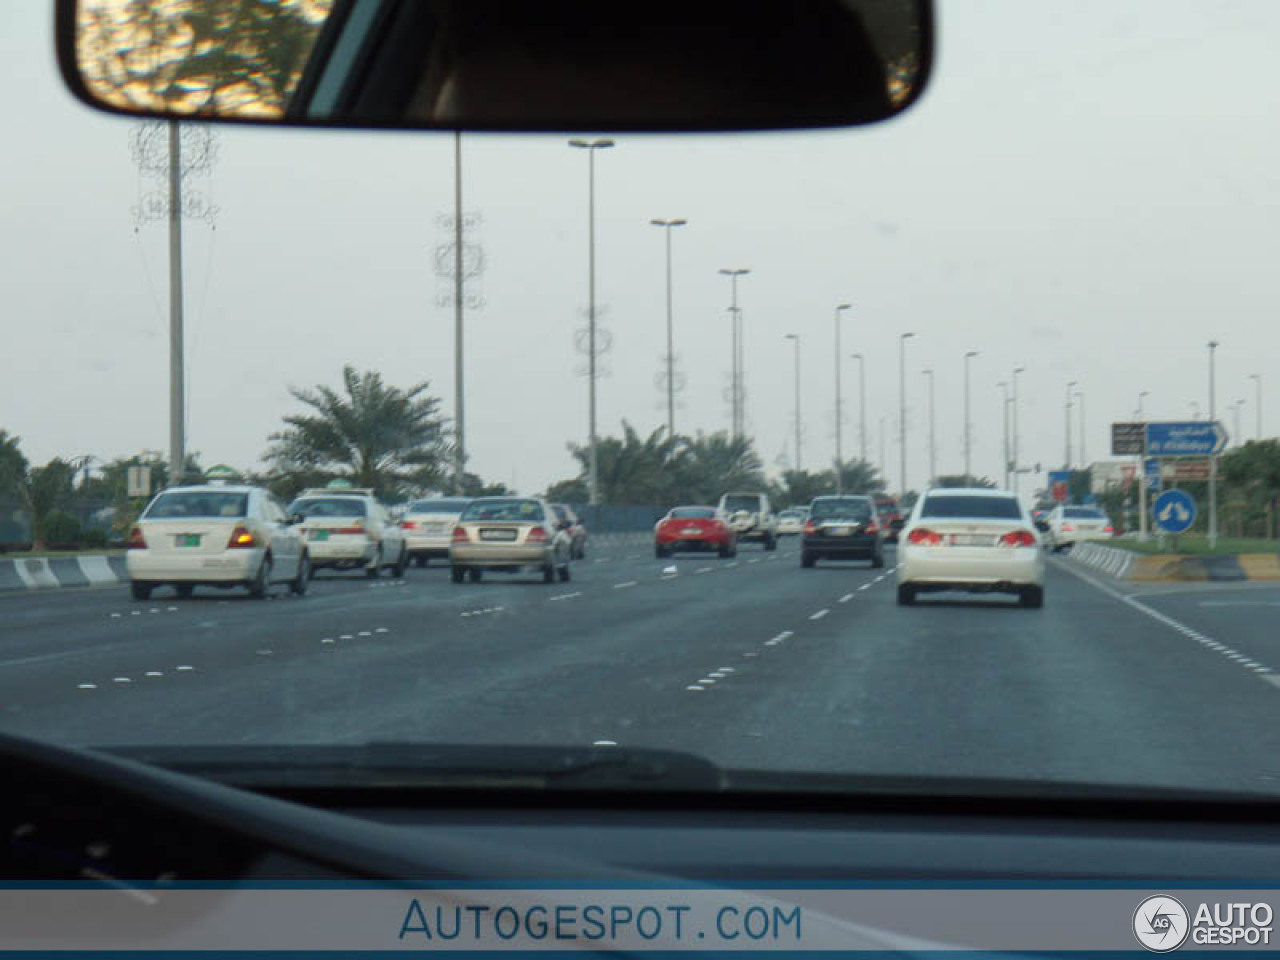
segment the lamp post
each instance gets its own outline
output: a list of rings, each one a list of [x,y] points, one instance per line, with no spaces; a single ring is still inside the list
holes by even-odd
[[[1262,436],[1262,379],[1260,374],[1255,373],[1250,375],[1250,379],[1254,381],[1255,385],[1255,440],[1261,440]]]
[[[860,459],[865,463],[867,459],[866,408],[866,402],[865,359],[862,353],[854,353],[850,357],[859,361],[859,421]]]
[[[843,494],[842,414],[841,370],[843,357],[841,343],[841,318],[843,311],[851,309],[851,304],[844,303],[836,306],[834,312],[835,360],[835,458],[836,490],[837,494]]]
[[[671,237],[672,228],[682,227],[687,224],[687,219],[651,219],[651,225],[663,227],[665,236],[666,272],[666,338],[667,342],[666,365],[668,419],[668,438],[675,438],[674,415],[675,376],[674,365]]]
[[[1003,435],[1002,452],[1003,456],[1004,484],[1005,489],[1011,489],[1010,464],[1009,429],[1009,408],[1010,404],[1009,385],[1007,381],[1001,381],[997,384],[1002,390],[1002,421]]]
[[[1013,491],[1017,494],[1019,483],[1019,440],[1018,417],[1018,375],[1026,371],[1024,366],[1019,366],[1012,372],[1012,413],[1011,424],[1012,434],[1011,438],[1012,450]]]
[[[1138,403],[1136,416],[1136,420],[1140,422],[1144,422],[1144,402],[1146,397],[1149,396],[1149,391],[1143,390],[1138,395]]]
[[[907,465],[905,417],[906,402],[905,383],[905,346],[906,340],[915,336],[913,332],[901,333],[899,337],[900,371],[900,420],[899,425],[901,481],[901,494],[905,495],[907,491]]]
[[[980,355],[978,351],[969,351],[964,354],[964,470],[967,483],[972,477],[971,454],[972,443],[970,405],[970,360]]]
[[[1079,432],[1079,452],[1082,470],[1089,470],[1086,448],[1086,426],[1085,399],[1082,391],[1077,390],[1074,397],[1078,402]]]
[[[936,485],[937,472],[936,467],[936,432],[935,405],[934,401],[935,395],[934,387],[935,383],[934,372],[931,368],[927,368],[921,372],[928,378],[929,385],[928,389],[929,411],[929,454],[930,474],[929,487]]]
[[[1209,517],[1208,540],[1211,551],[1215,548],[1218,537],[1217,494],[1217,455],[1209,457]],[[1216,340],[1208,342],[1209,378],[1209,421],[1216,422],[1216,399],[1215,368],[1216,350],[1220,343]]]
[[[589,215],[589,253],[588,258],[589,288],[588,311],[589,391],[589,500],[592,505],[599,504],[598,469],[597,411],[597,368],[595,278],[595,216],[594,157],[597,150],[612,148],[615,144],[614,140],[601,138],[593,140],[571,139],[568,144],[573,148],[586,150],[588,155]]]
[[[1071,467],[1071,419],[1072,391],[1078,381],[1070,381],[1066,383],[1064,407],[1065,443],[1063,469],[1069,471]]]
[[[794,348],[794,387],[795,395],[794,400],[795,408],[794,415],[795,445],[795,468],[798,473],[802,469],[801,448],[801,405],[800,382],[800,336],[796,334],[787,334],[784,338],[793,342]]]
[[[737,301],[737,282],[739,277],[747,275],[752,271],[745,268],[722,268],[717,272],[730,278],[731,284],[732,346],[732,370],[731,383],[732,405],[732,434],[735,439],[740,438],[744,431],[744,418],[742,414],[742,406],[741,333],[740,314]]]

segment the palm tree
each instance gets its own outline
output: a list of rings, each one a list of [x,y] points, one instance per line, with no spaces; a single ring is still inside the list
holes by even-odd
[[[699,433],[696,437],[685,440],[685,453],[677,475],[681,501],[691,503],[713,503],[726,491],[734,490],[753,491],[766,489],[762,462],[751,440],[745,437],[733,438],[726,430],[710,434]]]
[[[603,437],[597,441],[598,480],[601,501],[612,504],[660,504],[669,500],[676,463],[681,454],[681,440],[665,436],[665,428],[659,427],[643,439],[629,423],[623,421],[623,437]],[[589,448],[571,443],[570,449],[585,476],[590,460]]]
[[[359,372],[349,365],[343,367],[341,392],[320,384],[312,390],[290,388],[290,394],[313,412],[284,417],[287,428],[270,436],[272,444],[265,457],[276,480],[313,483],[336,477],[346,478],[358,487],[370,487],[383,496],[442,486],[451,449],[439,399],[428,394],[429,384],[425,381],[405,389],[387,386],[376,371]]]

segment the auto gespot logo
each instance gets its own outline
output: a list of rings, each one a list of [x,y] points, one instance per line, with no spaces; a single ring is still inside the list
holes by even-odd
[[[1269,945],[1274,911],[1268,903],[1200,903],[1192,915],[1177,898],[1166,895],[1156,895],[1147,898],[1138,905],[1133,917],[1133,933],[1145,948],[1154,952],[1169,952],[1181,946],[1189,939],[1196,945]]]

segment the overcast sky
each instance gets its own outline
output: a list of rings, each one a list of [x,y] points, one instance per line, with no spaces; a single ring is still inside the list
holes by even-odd
[[[644,433],[665,421],[665,402],[654,381],[665,346],[663,243],[652,217],[687,217],[673,239],[677,352],[688,381],[676,417],[681,432],[728,427],[729,288],[718,267],[750,267],[739,288],[744,315],[749,428],[771,470],[794,455],[791,332],[801,336],[804,467],[828,463],[834,451],[833,306],[848,301],[843,352],[867,355],[868,458],[879,463],[883,422],[891,486],[898,487],[898,334],[907,331],[907,483],[918,487],[928,472],[927,366],[935,369],[938,472],[962,469],[964,351],[982,352],[971,366],[975,472],[1000,477],[1001,381],[1019,364],[1022,461],[1057,466],[1064,456],[1064,384],[1078,379],[1085,394],[1087,459],[1108,455],[1108,423],[1131,417],[1142,389],[1151,419],[1181,419],[1208,408],[1207,340],[1218,338],[1218,413],[1244,398],[1242,423],[1251,438],[1256,420],[1251,372],[1264,374],[1263,431],[1277,429],[1277,266],[1280,3],[965,0],[941,3],[939,52],[927,97],[897,122],[847,131],[797,135],[624,138],[597,159],[598,300],[613,341],[599,386],[600,432],[616,433],[624,417]],[[343,363],[375,369],[396,385],[425,379],[453,412],[453,317],[432,267],[433,248],[446,240],[435,219],[453,207],[452,135],[295,132],[220,128],[213,176],[197,183],[217,207],[216,230],[199,220],[186,224],[190,447],[208,463],[254,466],[283,415],[296,409],[287,387],[337,382]],[[100,116],[72,101],[55,73],[49,3],[19,2],[0,7],[0,105],[7,129],[0,155],[0,427],[21,436],[28,457],[124,455],[167,447],[167,298],[164,224],[135,227],[132,210],[148,187],[129,156],[130,121]],[[467,316],[467,399],[471,469],[530,493],[576,471],[565,442],[585,440],[587,385],[573,339],[587,306],[587,158],[556,136],[464,138],[465,209],[483,214],[484,308]],[[858,363],[845,359],[845,451],[858,451]]]

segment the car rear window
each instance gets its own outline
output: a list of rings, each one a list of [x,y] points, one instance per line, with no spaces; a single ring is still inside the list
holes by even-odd
[[[893,512],[897,512],[898,508],[896,501],[889,499],[877,499],[875,503],[878,509],[882,511]]]
[[[332,497],[330,498],[312,498],[295,500],[288,508],[289,514],[299,514],[305,518],[344,517],[367,517],[367,507],[363,500],[353,497]]]
[[[419,514],[454,514],[461,513],[470,501],[463,499],[430,499],[414,501],[409,508],[408,513]]]
[[[241,492],[176,491],[161,494],[152,504],[145,514],[146,519],[193,518],[242,518],[247,514],[248,494]]]
[[[1066,517],[1077,519],[1093,519],[1098,520],[1105,519],[1104,514],[1099,510],[1087,508],[1066,508],[1064,512]]]
[[[866,499],[841,499],[817,500],[810,506],[810,519],[816,521],[835,519],[864,521],[870,518],[871,512],[871,504]]]
[[[715,508],[705,507],[682,507],[671,510],[670,515],[672,518],[683,519],[713,519],[716,514]]]
[[[535,522],[545,519],[540,502],[533,500],[511,499],[473,502],[463,511],[460,520],[464,522],[475,521]]]
[[[921,513],[922,517],[944,518],[1021,519],[1022,515],[1018,501],[1012,497],[1002,496],[973,496],[934,495],[926,497]]]
[[[739,496],[729,496],[723,499],[723,509],[727,512],[735,512],[742,511],[755,512],[760,509],[760,501],[759,497],[751,495],[743,495]]]

